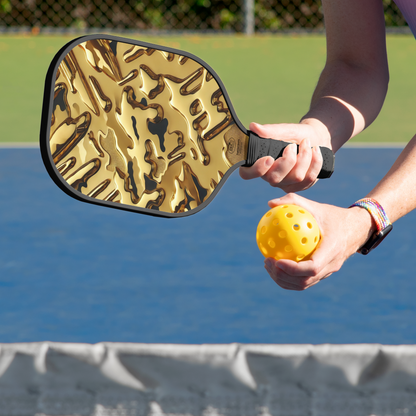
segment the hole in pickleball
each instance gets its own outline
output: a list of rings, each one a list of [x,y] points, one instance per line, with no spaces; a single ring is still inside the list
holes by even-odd
[[[293,227],[294,230],[297,231],[300,229],[300,225],[298,224],[294,224]]]
[[[316,236],[314,239],[315,244],[318,240],[318,237]]]
[[[292,247],[290,245],[286,245],[288,246],[285,246],[285,252],[289,253],[290,252],[292,251]]]
[[[271,248],[275,248],[276,244],[274,240],[272,239],[274,238],[269,238],[268,243],[268,244]]]
[[[270,217],[272,214],[272,213],[270,210],[266,215],[266,217]]]
[[[303,214],[306,212],[303,210],[298,210],[300,214],[301,213]]]
[[[313,225],[309,222],[308,221],[307,226],[310,230],[311,229],[313,228]]]
[[[306,255],[301,254],[296,257],[296,258],[298,261],[302,260],[305,256]]]
[[[292,218],[293,216],[293,214],[291,213],[287,213],[284,215],[288,218]]]
[[[279,224],[279,220],[278,219],[274,219],[272,222],[273,225],[276,226]]]
[[[288,208],[288,205],[285,205],[281,208]]]
[[[282,230],[282,231],[279,232],[278,236],[281,238],[286,238],[287,234],[287,232]]]
[[[301,239],[301,243],[304,244],[308,243],[307,242],[307,238],[305,237]]]
[[[261,244],[260,243],[260,247],[262,254],[263,252],[263,255],[267,256],[268,254],[268,252],[266,248]]]
[[[261,233],[264,234],[267,232],[267,228],[268,227],[264,226],[261,228]]]

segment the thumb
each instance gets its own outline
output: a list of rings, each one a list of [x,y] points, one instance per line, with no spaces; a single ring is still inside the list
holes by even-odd
[[[287,141],[292,141],[296,143],[300,143],[305,137],[309,136],[309,127],[301,124],[289,124],[285,123],[277,124],[265,124],[251,123],[249,127],[251,131],[261,137],[265,138],[269,138]]]
[[[264,125],[256,123],[252,122],[254,123],[250,123],[249,128],[251,131],[261,137],[266,138],[276,138],[276,132],[277,134],[279,129],[277,126],[279,125],[266,124]]]

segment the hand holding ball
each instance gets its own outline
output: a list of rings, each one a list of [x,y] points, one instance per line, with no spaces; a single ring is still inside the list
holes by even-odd
[[[258,225],[256,236],[257,243],[262,254],[266,257],[271,257],[277,260],[284,259],[289,259],[297,262],[307,260],[310,258],[320,240],[320,230],[317,222],[313,216],[305,209],[296,205],[280,205],[271,209],[263,216]]]

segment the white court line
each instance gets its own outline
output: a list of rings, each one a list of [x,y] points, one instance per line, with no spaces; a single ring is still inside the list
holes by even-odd
[[[408,144],[405,142],[350,142],[352,143],[348,143],[344,144],[343,148],[396,148],[403,148]]]
[[[1,143],[0,141],[0,148],[39,148],[39,143],[35,142],[5,142]]]

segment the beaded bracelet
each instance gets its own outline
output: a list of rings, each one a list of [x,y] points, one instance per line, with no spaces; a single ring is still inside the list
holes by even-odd
[[[378,231],[382,230],[391,225],[391,223],[388,218],[384,210],[380,204],[374,199],[370,198],[364,198],[357,201],[349,207],[358,206],[366,209],[370,214],[374,220],[376,224]]]
[[[372,250],[377,247],[390,232],[393,227],[381,205],[375,200],[371,198],[364,198],[359,200],[349,207],[358,206],[366,209],[374,220],[377,226],[377,230],[363,246],[357,250],[357,252],[366,255]]]

